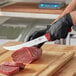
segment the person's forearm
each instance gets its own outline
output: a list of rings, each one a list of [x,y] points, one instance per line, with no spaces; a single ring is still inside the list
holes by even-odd
[[[68,5],[64,11],[60,16],[61,17],[68,13],[76,10],[76,0],[72,0],[72,2]]]
[[[73,24],[76,25],[76,11],[74,11],[70,13],[72,20]]]
[[[76,10],[76,0],[72,0],[72,1],[66,8],[63,12],[53,23],[60,19],[60,18],[66,14]]]

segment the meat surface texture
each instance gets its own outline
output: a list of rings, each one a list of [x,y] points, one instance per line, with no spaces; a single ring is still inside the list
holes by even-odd
[[[42,50],[40,48],[34,47],[24,47],[20,49],[15,51],[11,56],[13,60],[14,61],[18,63],[23,63],[28,64],[38,59],[42,56]]]
[[[0,73],[6,74],[8,76],[14,76],[12,75],[16,73],[19,72],[19,67],[15,67],[4,65],[0,65]]]
[[[24,69],[25,65],[22,63],[10,62],[3,62],[2,65],[10,66],[15,67],[19,67],[19,69]]]

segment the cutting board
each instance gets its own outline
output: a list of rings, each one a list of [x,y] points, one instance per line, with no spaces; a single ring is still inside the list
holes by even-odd
[[[43,53],[42,57],[38,60],[30,64],[26,65],[24,70],[21,71],[14,75],[15,76],[51,76],[58,70],[66,63],[73,57],[74,53],[72,52],[57,52],[59,51],[54,52],[53,49],[51,49],[47,50],[43,49]],[[10,61],[8,62],[12,61],[11,56],[12,52],[11,51],[7,51],[7,52],[1,55],[0,58],[0,63],[1,63],[5,61]],[[10,45],[15,45],[19,43],[14,42],[16,43],[10,43],[6,44],[7,46]],[[0,74],[0,76],[4,76],[6,75]]]
[[[52,14],[61,14],[64,10],[66,8],[64,8],[57,10],[53,9],[55,10],[51,9],[42,9],[38,8],[38,3],[28,3],[22,2],[18,2],[16,3],[2,7],[1,10],[1,11],[8,12],[19,12],[32,13],[39,13]]]
[[[49,45],[47,44],[43,46],[43,50],[48,50],[52,51],[49,49],[53,49],[53,51],[61,51],[59,52],[64,51],[65,52],[74,51],[75,52],[74,57],[71,59],[73,60],[71,60],[64,66],[53,75],[54,76],[76,76],[76,46],[71,46],[65,45],[67,46],[63,45]]]

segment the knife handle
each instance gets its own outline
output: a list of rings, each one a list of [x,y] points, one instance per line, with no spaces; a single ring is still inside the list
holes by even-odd
[[[46,33],[45,36],[49,42],[50,40],[51,42],[50,37],[49,33]]]
[[[50,40],[51,42],[50,37],[49,33],[46,33],[45,36],[49,42]],[[73,30],[70,28],[69,31],[70,32]]]

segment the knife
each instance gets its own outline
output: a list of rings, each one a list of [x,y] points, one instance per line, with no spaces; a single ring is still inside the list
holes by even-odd
[[[50,38],[49,33],[46,33],[46,34],[33,40],[29,41],[28,42],[17,45],[13,46],[5,46],[3,47],[4,49],[12,51],[17,50],[23,47],[31,47],[35,45],[37,45],[44,42],[50,41]]]

